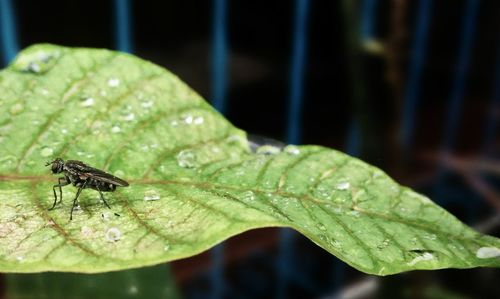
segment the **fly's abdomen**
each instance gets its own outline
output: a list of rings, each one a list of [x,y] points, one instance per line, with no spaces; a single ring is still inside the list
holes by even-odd
[[[88,184],[88,188],[90,188],[95,190],[99,190],[103,192],[112,192],[116,190],[116,185],[105,182],[93,180]]]

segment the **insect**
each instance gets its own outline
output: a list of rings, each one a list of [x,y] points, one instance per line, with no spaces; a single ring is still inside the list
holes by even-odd
[[[54,202],[50,210],[54,209],[57,203],[57,199],[56,188],[59,188],[59,202],[62,202],[62,187],[71,184],[78,188],[71,210],[70,216],[70,220],[72,220],[72,214],[82,190],[86,188],[90,188],[98,191],[101,199],[106,206],[106,207],[110,208],[104,197],[102,192],[114,192],[118,186],[125,187],[129,185],[126,181],[103,171],[87,165],[81,161],[73,160],[68,160],[65,162],[62,158],[57,158],[54,160],[45,164],[45,166],[51,165],[51,170],[53,174],[64,173],[64,177],[58,178],[58,184],[53,186],[54,198]]]

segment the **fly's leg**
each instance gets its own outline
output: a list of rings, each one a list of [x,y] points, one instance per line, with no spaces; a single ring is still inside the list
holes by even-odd
[[[87,179],[79,188],[74,199],[73,204],[71,210],[70,216],[70,220],[72,220],[72,215],[74,208],[76,205],[77,200],[80,194],[82,189],[84,189],[87,184]]]
[[[99,184],[97,184],[99,183],[95,184],[96,188],[98,191],[100,195],[101,200],[102,200],[108,209],[110,209],[110,207],[106,201],[103,195],[101,190],[99,188]]]
[[[59,202],[62,202],[62,186],[65,186],[71,183],[65,178],[67,177],[60,177],[62,178],[58,178],[58,184],[54,185],[53,188],[54,197],[54,201],[53,206],[48,210],[52,210],[55,208],[57,201],[56,187],[60,187],[59,188],[60,197]],[[65,182],[61,183],[61,180],[65,180]]]

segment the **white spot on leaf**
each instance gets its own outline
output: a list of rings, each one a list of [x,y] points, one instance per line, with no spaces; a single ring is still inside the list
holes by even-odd
[[[191,124],[193,121],[193,117],[190,115],[189,115],[184,118],[184,122],[187,124]]]
[[[94,99],[91,97],[87,97],[89,98],[84,99],[81,104],[81,106],[85,107],[89,107],[94,105]]]
[[[115,242],[120,240],[122,236],[122,235],[121,231],[117,228],[116,227],[112,227],[107,230],[105,234],[105,239],[109,242]]]
[[[193,168],[197,166],[197,158],[195,153],[191,150],[182,150],[177,156],[177,161],[179,166],[185,168]]]
[[[430,261],[434,259],[435,257],[432,253],[426,252],[424,252],[424,253],[415,257],[414,259],[407,263],[407,265],[412,266],[420,262],[425,261]]]
[[[117,133],[121,132],[121,128],[120,127],[115,125],[115,126],[112,127],[111,132],[113,133]]]
[[[128,114],[122,118],[126,121],[133,121],[135,119],[135,115],[134,113],[130,113]]]
[[[46,147],[42,148],[41,152],[41,156],[44,157],[48,157],[52,155],[53,153],[53,149],[49,147]]]
[[[278,147],[273,146],[269,145],[264,145],[257,148],[256,151],[257,154],[266,155],[270,155],[277,154],[281,152],[281,149]]]
[[[483,259],[490,258],[500,257],[500,248],[494,247],[482,247],[478,249],[476,253],[476,257]]]
[[[107,85],[111,87],[115,87],[119,86],[120,82],[121,81],[117,78],[110,78],[107,83],[109,84]]]
[[[350,188],[350,183],[348,182],[341,182],[339,183],[334,187],[338,190],[346,190]]]
[[[204,118],[200,116],[198,117],[196,117],[193,122],[195,123],[193,124],[199,125],[203,124],[204,120]]]
[[[284,152],[291,155],[296,155],[300,154],[300,150],[298,146],[292,145],[288,145],[284,148]]]
[[[144,200],[147,201],[155,201],[160,199],[160,195],[158,191],[151,189],[150,190],[146,190],[144,196]]]

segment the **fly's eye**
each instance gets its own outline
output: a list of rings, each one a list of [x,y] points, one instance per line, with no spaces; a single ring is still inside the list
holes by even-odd
[[[59,171],[59,163],[53,163],[52,166],[52,172],[54,173],[58,173]]]

